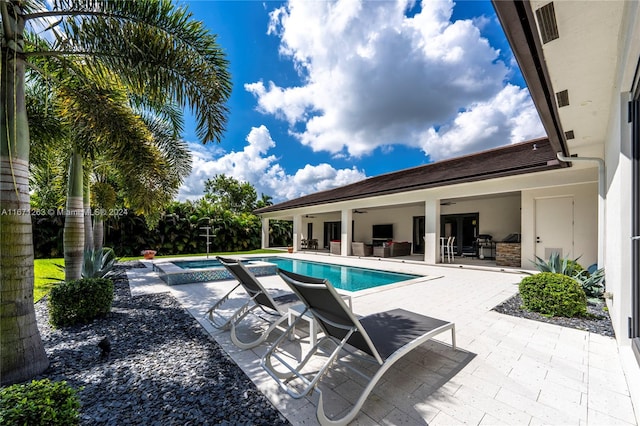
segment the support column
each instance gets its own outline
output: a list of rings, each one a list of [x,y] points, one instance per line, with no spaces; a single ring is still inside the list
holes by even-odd
[[[425,252],[424,262],[431,264],[436,264],[441,261],[440,256],[440,199],[430,199],[425,201]]]
[[[293,240],[292,244],[294,253],[300,250],[300,246],[302,226],[302,215],[298,214],[293,216]]]
[[[341,212],[341,256],[347,256],[351,254],[351,243],[353,230],[352,229],[352,222],[353,216],[352,209],[343,209]]]
[[[261,248],[265,249],[270,247],[269,246],[269,219],[263,217],[261,220]]]

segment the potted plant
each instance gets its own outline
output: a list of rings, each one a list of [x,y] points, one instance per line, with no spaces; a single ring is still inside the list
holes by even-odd
[[[154,250],[146,249],[148,250],[142,250],[141,254],[145,257],[143,258],[149,260],[151,259],[154,259],[154,257],[157,252]]]
[[[293,248],[292,246],[288,246],[287,249],[288,253],[293,253]]]

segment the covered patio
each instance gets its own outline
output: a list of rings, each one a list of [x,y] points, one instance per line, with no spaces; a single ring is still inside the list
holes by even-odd
[[[293,251],[324,252],[342,256],[409,257],[430,264],[454,263],[461,264],[479,264],[501,268],[532,268],[536,256],[547,259],[552,251],[564,257],[578,258],[586,266],[597,263],[599,234],[598,213],[598,176],[593,169],[561,166],[548,140],[539,139],[371,178],[345,186],[309,195],[256,210],[262,218],[262,248],[269,247],[268,229],[270,219],[293,221]],[[453,262],[444,254],[447,241],[452,241]]]

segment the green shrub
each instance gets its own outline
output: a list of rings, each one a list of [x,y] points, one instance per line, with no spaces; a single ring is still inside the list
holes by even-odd
[[[110,312],[113,299],[113,281],[103,278],[91,278],[89,279],[83,279],[62,283],[52,288],[49,298],[49,314],[51,324],[57,327],[74,325],[80,323],[87,323],[98,317],[106,315]]]
[[[80,403],[76,391],[64,381],[60,382],[52,382],[47,379],[34,380],[30,383],[22,384],[17,384],[0,389],[0,425],[27,425],[31,426],[44,425],[78,425]]]
[[[538,274],[526,277],[522,280],[519,286],[519,291],[526,309],[546,315],[570,317],[586,315],[586,296],[581,286],[575,279],[561,274],[548,272],[543,272]]]

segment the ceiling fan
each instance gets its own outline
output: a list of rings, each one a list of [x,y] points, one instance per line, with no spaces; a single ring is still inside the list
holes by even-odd
[[[355,214],[362,214],[369,213],[365,210],[354,209],[353,212]]]
[[[306,215],[303,217],[308,218],[315,218],[315,216],[311,215]]]
[[[456,204],[455,202],[449,201],[444,201],[440,203],[440,206],[447,206]]]

